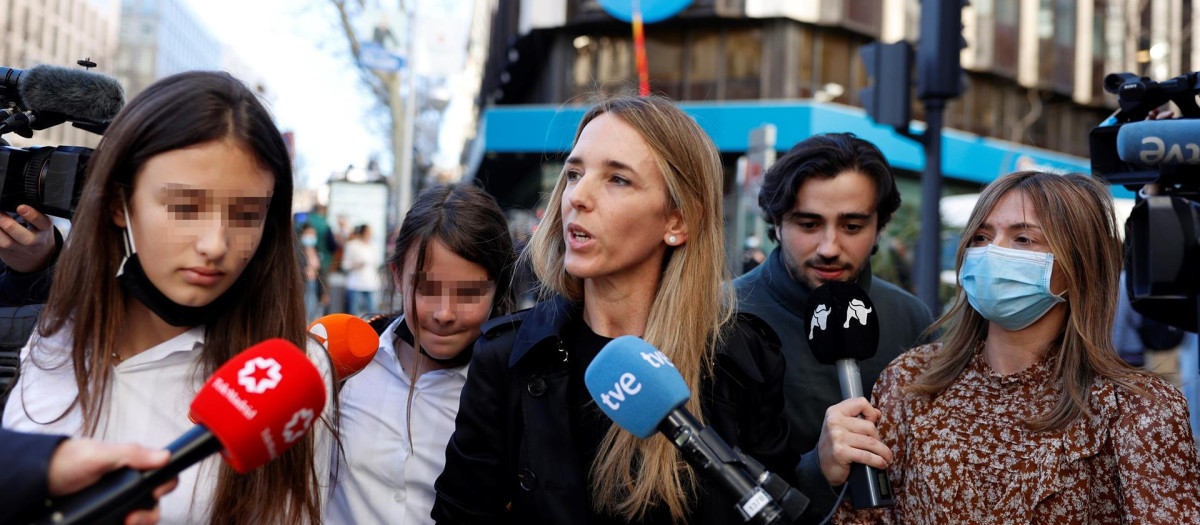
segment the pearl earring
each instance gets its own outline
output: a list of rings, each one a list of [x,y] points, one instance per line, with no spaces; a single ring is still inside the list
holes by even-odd
[[[672,245],[676,244],[677,240],[676,236],[672,235],[668,237],[668,243]]]

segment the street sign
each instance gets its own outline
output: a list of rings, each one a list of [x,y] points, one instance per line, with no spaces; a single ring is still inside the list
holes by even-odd
[[[404,57],[393,54],[387,51],[382,45],[371,41],[367,41],[360,44],[359,60],[362,65],[370,69],[381,72],[395,72],[405,68],[405,61]]]
[[[690,5],[693,0],[597,0],[604,10],[614,17],[628,23],[633,23],[634,3],[639,4],[643,23],[652,23],[664,20],[673,16]]]

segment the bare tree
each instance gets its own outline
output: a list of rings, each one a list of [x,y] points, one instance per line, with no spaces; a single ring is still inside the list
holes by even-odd
[[[380,104],[388,110],[388,124],[393,162],[392,189],[396,204],[394,210],[397,215],[391,218],[397,222],[402,218],[412,200],[411,170],[406,168],[406,164],[411,164],[412,155],[405,155],[406,150],[411,150],[411,137],[406,137],[406,102],[400,93],[402,79],[399,72],[382,72],[368,68],[361,60],[362,46],[353,20],[367,8],[366,0],[327,0],[336,8],[341,27],[362,80],[375,96]],[[396,0],[399,10],[405,13],[409,12],[404,0]],[[410,82],[410,98],[412,86]]]

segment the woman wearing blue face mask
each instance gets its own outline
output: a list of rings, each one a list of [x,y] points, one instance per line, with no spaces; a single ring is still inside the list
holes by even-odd
[[[972,524],[1081,523],[1200,523],[1200,468],[1183,397],[1166,381],[1128,366],[1118,357],[1111,340],[1121,262],[1121,245],[1107,187],[1085,176],[1022,172],[1002,177],[983,190],[958,247],[960,291],[948,313],[935,325],[944,331],[939,342],[907,352],[887,367],[874,388],[874,400],[883,414],[878,427],[882,440],[892,448],[896,461],[888,471],[897,504],[889,509],[858,511],[842,506],[838,523]]]

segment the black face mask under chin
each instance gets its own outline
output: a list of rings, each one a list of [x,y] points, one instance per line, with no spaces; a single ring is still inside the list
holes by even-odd
[[[124,246],[126,256],[118,270],[116,277],[122,288],[168,324],[178,327],[192,327],[206,324],[216,316],[224,307],[229,294],[228,290],[219,297],[206,305],[195,307],[178,304],[163,294],[150,280],[144,271],[132,240],[132,234],[128,210],[123,205],[127,224],[123,234]]]
[[[170,325],[178,327],[191,327],[206,324],[214,318],[223,308],[227,292],[207,305],[194,307],[182,305],[173,301],[156,288],[146,275],[139,261],[138,254],[134,253],[126,258],[116,277],[123,289]]]
[[[473,354],[473,342],[457,354],[451,358],[441,359],[428,354],[423,348],[417,348],[421,355],[440,365],[450,367],[457,367],[462,366],[470,362]],[[416,348],[415,339],[413,334],[407,325],[407,321],[401,321],[393,332],[396,335],[411,346]]]

